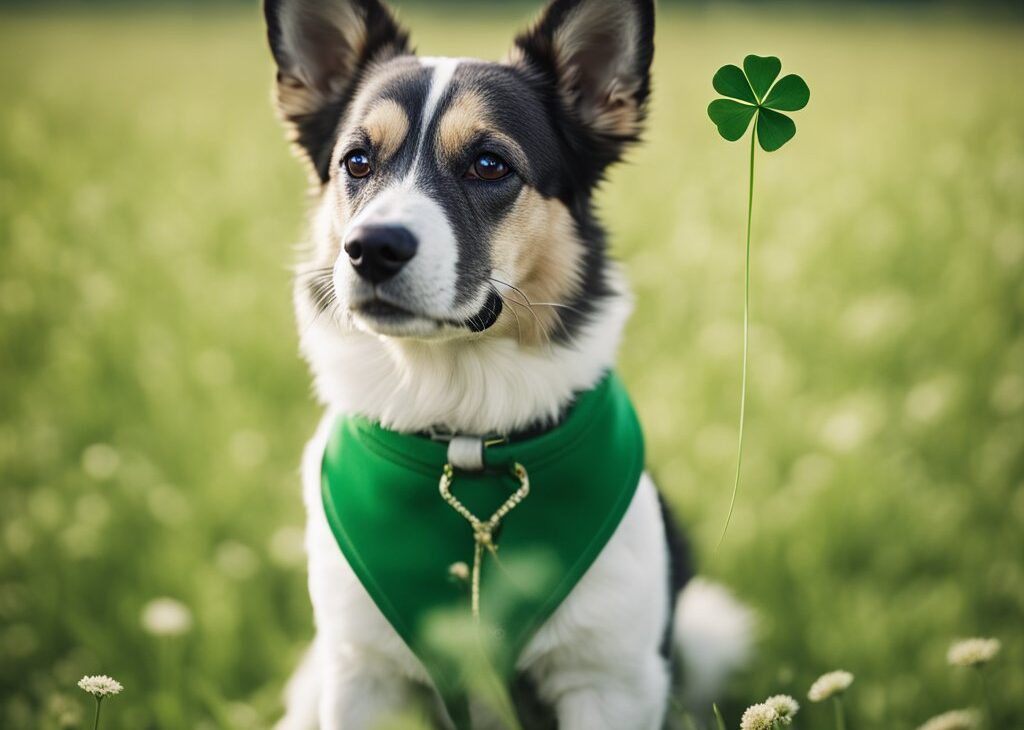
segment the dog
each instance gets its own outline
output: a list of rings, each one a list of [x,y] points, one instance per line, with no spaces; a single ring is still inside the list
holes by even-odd
[[[315,190],[308,251],[296,270],[294,296],[302,350],[326,413],[303,458],[309,582],[316,627],[314,644],[286,690],[286,714],[278,730],[365,730],[425,702],[438,727],[454,726],[423,664],[373,601],[332,534],[322,498],[322,464],[332,425],[340,414],[354,414],[399,434],[494,434],[505,437],[557,429],[579,394],[590,391],[612,368],[632,303],[622,273],[608,255],[605,232],[594,213],[593,194],[608,170],[641,135],[651,87],[655,11],[653,0],[551,0],[534,25],[516,37],[506,62],[418,57],[391,11],[377,0],[264,0],[268,37],[276,67],[276,105]],[[589,568],[516,658],[515,705],[523,727],[568,730],[655,730],[666,725],[675,667],[684,664],[687,697],[707,702],[746,653],[750,616],[725,590],[691,575],[685,549],[650,477],[644,472],[616,529]],[[473,708],[473,728],[496,722],[484,708]]]

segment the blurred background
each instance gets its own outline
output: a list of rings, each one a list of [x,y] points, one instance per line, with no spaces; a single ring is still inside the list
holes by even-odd
[[[1020,3],[729,4],[661,2],[653,106],[646,143],[615,171],[601,196],[603,215],[638,296],[620,366],[646,426],[651,468],[692,538],[701,572],[728,583],[759,614],[759,653],[723,705],[734,727],[744,706],[780,691],[802,698],[818,673],[841,667],[857,675],[847,702],[853,728],[914,728],[933,713],[978,702],[973,673],[946,666],[945,651],[955,637],[989,634],[1004,644],[988,675],[999,728],[1024,728],[1024,93],[1024,13]],[[83,674],[111,674],[126,686],[104,709],[108,728],[264,728],[275,718],[281,686],[311,636],[297,465],[318,416],[292,322],[288,267],[304,227],[305,175],[288,151],[270,104],[271,64],[257,3],[19,3],[0,8],[0,562],[0,728],[83,728],[92,708],[74,685]],[[714,70],[749,53],[779,55],[813,90],[793,143],[759,160],[754,226],[751,369],[744,475],[732,528],[716,552],[731,492],[739,392],[747,147],[722,141],[706,116]],[[460,3],[395,2],[422,53],[500,58],[536,5],[468,0]],[[795,727],[830,728],[831,707],[806,707]]]

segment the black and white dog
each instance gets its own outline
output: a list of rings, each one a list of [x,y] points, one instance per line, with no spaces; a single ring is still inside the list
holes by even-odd
[[[323,513],[320,467],[328,426],[338,413],[360,413],[395,431],[420,432],[439,426],[459,434],[511,433],[555,424],[576,393],[590,389],[612,366],[631,304],[625,283],[607,253],[605,234],[594,213],[591,196],[607,170],[640,135],[649,93],[654,27],[654,0],[553,0],[535,25],[518,37],[505,63],[414,56],[406,34],[379,0],[266,0],[265,13],[277,74],[277,104],[316,183],[310,250],[297,271],[295,297],[302,346],[327,413],[304,458],[309,581],[318,635],[309,656],[290,684],[282,729],[364,730],[405,709],[431,687],[421,664],[377,608],[339,551]],[[682,651],[688,693],[705,700],[745,651],[749,617],[722,589],[697,579],[687,586],[655,485],[645,474],[623,521],[591,568],[519,657],[517,667],[553,726],[565,730],[655,730],[665,723],[672,673],[663,645],[667,631]]]

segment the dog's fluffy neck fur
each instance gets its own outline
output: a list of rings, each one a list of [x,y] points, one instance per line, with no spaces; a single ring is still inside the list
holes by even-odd
[[[342,330],[328,317],[304,324],[301,346],[313,372],[318,397],[330,411],[362,415],[400,432],[420,432],[436,426],[464,434],[512,433],[532,425],[553,423],[578,392],[594,386],[606,371],[612,368],[632,302],[616,271],[608,272],[618,294],[606,298],[590,316],[589,321],[570,342],[527,348],[507,337],[485,337],[444,341],[381,338],[355,329]]]

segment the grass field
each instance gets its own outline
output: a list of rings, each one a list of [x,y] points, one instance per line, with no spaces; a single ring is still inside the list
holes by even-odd
[[[850,728],[912,729],[933,713],[975,702],[974,678],[944,665],[950,639],[975,634],[998,636],[1005,646],[990,675],[998,729],[1024,728],[1024,94],[1024,24],[876,8],[847,12],[728,9],[662,13],[658,42],[655,100],[647,143],[616,171],[602,197],[606,218],[639,300],[621,366],[646,426],[651,468],[692,536],[702,572],[729,583],[760,614],[760,653],[724,705],[734,727],[744,706],[779,691],[803,698],[815,675],[842,666],[858,677],[849,695]],[[82,674],[111,673],[127,688],[104,706],[108,728],[261,728],[273,721],[280,686],[311,634],[301,547],[297,457],[317,418],[291,322],[288,264],[302,231],[304,174],[289,155],[268,103],[271,67],[255,10],[0,12],[0,420],[0,726],[7,730],[84,727],[89,706],[74,684]],[[779,54],[813,89],[793,144],[760,162],[754,232],[752,361],[745,474],[732,528],[716,552],[731,489],[739,379],[746,146],[721,141],[705,115],[713,70],[750,52]],[[492,4],[484,11],[410,8],[404,13],[423,52],[499,57],[527,11]],[[168,596],[188,607],[178,635],[159,635],[159,617],[141,621],[147,603]],[[829,729],[830,707],[805,708],[794,727]]]

